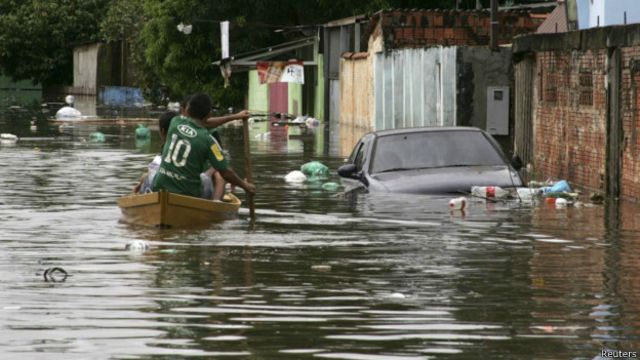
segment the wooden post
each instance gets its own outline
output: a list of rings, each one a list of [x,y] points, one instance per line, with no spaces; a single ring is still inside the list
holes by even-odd
[[[252,168],[250,152],[249,129],[249,124],[247,118],[243,118],[243,126],[244,148],[245,174],[246,181],[253,183],[252,172]],[[250,217],[252,221],[255,220],[255,207],[253,195],[247,192],[247,201],[250,213]]]

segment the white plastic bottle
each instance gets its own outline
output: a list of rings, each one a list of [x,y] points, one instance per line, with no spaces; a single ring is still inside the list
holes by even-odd
[[[471,193],[473,196],[485,198],[504,198],[509,196],[510,192],[500,187],[496,186],[473,186],[471,189]]]
[[[466,210],[467,200],[465,197],[459,197],[457,198],[451,199],[449,202],[449,206],[450,210]]]

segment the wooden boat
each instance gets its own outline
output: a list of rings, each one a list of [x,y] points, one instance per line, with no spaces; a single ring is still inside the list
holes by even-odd
[[[224,202],[219,202],[161,191],[152,193],[126,195],[117,200],[118,205],[121,209],[124,222],[141,225],[161,227],[195,227],[205,225],[211,222],[229,219],[237,217],[241,202],[236,196],[230,193],[224,195]]]

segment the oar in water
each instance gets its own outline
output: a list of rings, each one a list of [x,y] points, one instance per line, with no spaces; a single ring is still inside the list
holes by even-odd
[[[249,131],[249,124],[247,118],[243,118],[243,133],[244,141],[245,173],[246,181],[253,183],[252,172],[252,168],[250,152]],[[255,206],[254,201],[253,194],[247,192],[247,200],[249,208],[251,221],[255,221]]]

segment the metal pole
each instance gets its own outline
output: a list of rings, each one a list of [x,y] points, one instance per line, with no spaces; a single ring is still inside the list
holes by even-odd
[[[498,0],[491,0],[491,11],[490,42],[490,46],[493,51],[498,49],[497,35],[498,37],[498,25],[497,15],[498,9]]]

